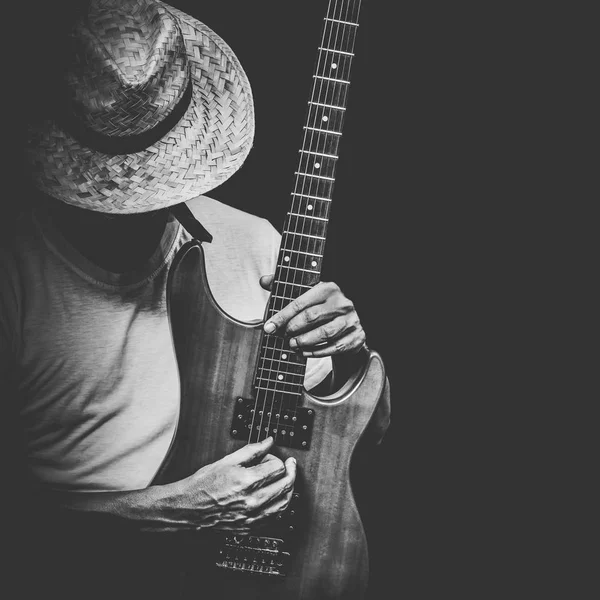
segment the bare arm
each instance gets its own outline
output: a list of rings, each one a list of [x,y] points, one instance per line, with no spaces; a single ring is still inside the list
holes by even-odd
[[[150,486],[144,489],[112,492],[36,492],[36,501],[59,509],[68,517],[78,518],[130,525],[145,531],[162,532],[212,528],[245,532],[254,524],[285,510],[291,498],[296,471],[295,459],[289,458],[285,463],[267,452],[274,445],[271,437],[261,442],[250,444],[199,470],[187,478],[170,484]]]

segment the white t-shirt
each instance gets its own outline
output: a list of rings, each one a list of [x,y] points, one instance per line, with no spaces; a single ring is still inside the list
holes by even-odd
[[[149,485],[167,451],[175,430],[179,405],[179,380],[166,309],[166,285],[168,268],[176,252],[191,237],[174,219],[169,222],[158,249],[142,269],[122,274],[109,273],[89,261],[65,240],[43,210],[37,209],[19,219],[12,241],[0,253],[0,375],[7,364],[16,388],[16,398],[2,398],[4,402],[17,402],[31,476],[39,483],[56,489],[90,491],[139,489]],[[204,196],[187,203],[213,237],[212,243],[203,243],[208,279],[212,293],[223,310],[240,321],[250,322],[262,319],[269,294],[259,286],[259,277],[273,272],[281,236],[269,222]],[[332,368],[330,359],[308,359],[304,386],[309,390],[323,380]]]

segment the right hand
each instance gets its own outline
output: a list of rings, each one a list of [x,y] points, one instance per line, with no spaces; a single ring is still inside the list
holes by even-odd
[[[273,446],[273,440],[270,436],[261,442],[249,444],[213,463],[203,467],[187,478],[163,487],[169,491],[160,504],[161,518],[166,529],[199,529],[210,528],[247,532],[251,525],[282,512],[287,508],[291,499],[296,473],[296,460],[290,457],[284,462],[267,451]]]

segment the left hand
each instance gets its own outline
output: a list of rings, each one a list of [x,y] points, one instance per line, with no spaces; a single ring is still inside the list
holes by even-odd
[[[320,282],[287,305],[287,306],[267,320],[264,325],[264,331],[269,334],[279,332],[288,338],[290,348],[306,357],[321,357],[357,352],[363,347],[366,337],[353,303],[346,297],[334,282]],[[273,275],[261,277],[260,283],[263,288],[270,291]]]

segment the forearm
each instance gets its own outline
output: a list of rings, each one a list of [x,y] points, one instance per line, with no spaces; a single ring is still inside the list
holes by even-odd
[[[29,499],[36,510],[46,512],[75,523],[79,522],[90,525],[124,527],[152,531],[167,531],[175,528],[175,524],[167,508],[168,501],[173,495],[168,486],[151,486],[144,489],[125,491],[93,492],[53,491],[38,491],[29,494]],[[176,524],[181,528],[181,523]]]

